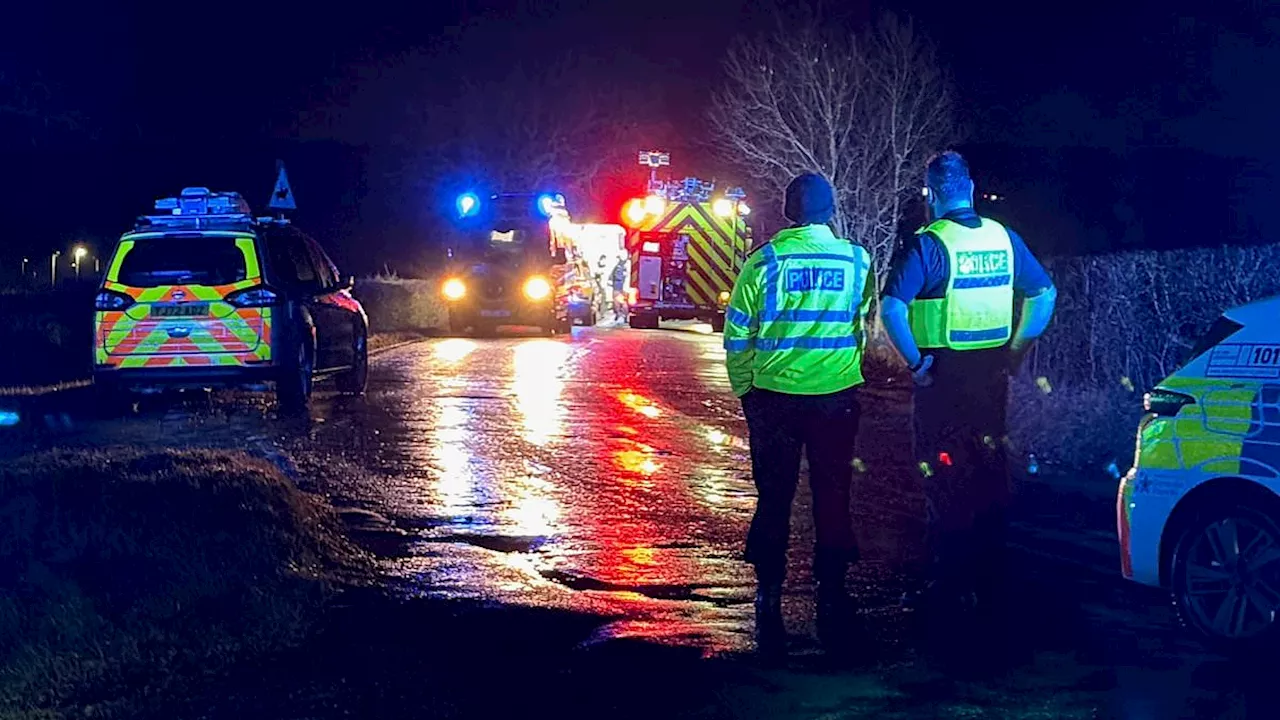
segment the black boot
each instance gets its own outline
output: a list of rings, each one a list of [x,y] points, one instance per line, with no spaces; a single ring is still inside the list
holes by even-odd
[[[849,561],[844,557],[832,557],[819,549],[814,571],[817,582],[817,625],[818,639],[828,654],[847,655],[858,643],[859,618],[856,603],[846,590],[846,577]]]
[[[787,635],[781,610],[782,582],[769,582],[758,585],[755,601],[755,623],[757,646],[761,654],[772,657],[785,656],[787,647]]]
[[[843,584],[819,583],[817,594],[817,626],[818,638],[824,650],[830,654],[845,656],[854,651],[860,639],[859,634],[860,620],[856,604],[844,588]]]

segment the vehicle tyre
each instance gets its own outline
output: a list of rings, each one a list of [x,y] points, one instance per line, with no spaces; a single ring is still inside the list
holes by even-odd
[[[337,388],[341,393],[349,395],[362,395],[365,391],[367,385],[368,371],[368,360],[367,329],[360,327],[357,331],[354,350],[354,360],[352,369],[338,375],[335,379]]]
[[[95,378],[92,390],[96,410],[99,416],[106,419],[113,419],[132,414],[135,410],[138,401],[134,394],[125,387],[112,380],[103,380]]]
[[[310,342],[300,342],[297,347],[295,358],[282,370],[282,374],[276,384],[276,396],[281,411],[287,414],[301,414],[306,412],[309,406],[314,373],[314,352]]]
[[[1220,649],[1231,652],[1245,650],[1268,644],[1277,636],[1277,615],[1280,611],[1280,526],[1270,514],[1242,503],[1225,503],[1207,508],[1186,524],[1177,541],[1172,559],[1171,588],[1174,602],[1182,622]]]
[[[725,327],[725,313],[719,313],[711,318],[711,326],[713,332],[722,333]]]

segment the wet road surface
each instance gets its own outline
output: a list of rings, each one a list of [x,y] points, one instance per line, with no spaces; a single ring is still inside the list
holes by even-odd
[[[687,328],[663,331],[577,329],[572,338],[435,339],[392,349],[375,359],[368,396],[352,400],[321,392],[307,420],[277,419],[269,398],[227,392],[155,407],[123,420],[93,420],[56,414],[31,433],[7,436],[7,453],[44,445],[130,444],[236,447],[269,457],[309,488],[328,495],[382,559],[382,567],[399,595],[492,607],[560,610],[591,619],[573,647],[600,649],[631,638],[652,641],[737,663],[750,648],[752,576],[738,556],[753,505],[744,421],[726,382],[719,337]],[[1064,479],[1023,484],[1014,538],[1020,586],[1017,610],[1001,628],[954,629],[956,638],[921,637],[897,601],[921,552],[923,525],[918,486],[902,459],[907,408],[900,390],[878,387],[866,391],[855,514],[865,560],[851,574],[869,630],[869,665],[858,673],[833,676],[748,668],[735,677],[733,696],[763,716],[804,715],[793,704],[824,712],[872,712],[885,717],[1232,717],[1274,710],[1273,671],[1254,663],[1243,666],[1206,653],[1182,635],[1163,599],[1119,580],[1108,484]],[[801,670],[812,658],[809,497],[802,492],[795,507],[787,611]],[[1008,640],[1010,662],[992,670],[975,661]]]

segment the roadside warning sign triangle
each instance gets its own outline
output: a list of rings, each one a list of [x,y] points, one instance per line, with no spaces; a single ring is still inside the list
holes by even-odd
[[[296,205],[294,197],[283,162],[279,161],[277,162],[278,174],[269,205],[270,209],[283,210],[292,210],[296,209]]]

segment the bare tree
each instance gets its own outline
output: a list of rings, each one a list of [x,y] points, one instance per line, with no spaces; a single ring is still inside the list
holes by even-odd
[[[904,201],[916,190],[926,157],[953,138],[956,130],[952,89],[931,45],[908,23],[886,15],[873,29],[857,34],[828,33],[820,15],[810,13],[784,23],[770,36],[736,40],[725,61],[726,83],[713,99],[709,117],[731,159],[780,195],[791,178],[802,172],[818,172],[830,180],[837,194],[836,231],[868,248],[878,268],[883,269],[893,251]]]
[[[0,131],[0,140],[7,134],[11,140],[19,137],[34,145],[39,137],[52,130],[73,131],[83,128],[81,119],[77,113],[57,107],[55,101],[57,93],[52,87],[39,78],[20,81],[13,76],[0,72]]]

